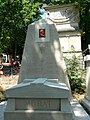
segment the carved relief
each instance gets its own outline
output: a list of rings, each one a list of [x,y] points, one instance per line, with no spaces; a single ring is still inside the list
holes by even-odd
[[[51,20],[56,23],[66,23],[75,22],[79,22],[79,11],[77,7],[74,6],[70,7],[72,6],[68,7],[64,7],[60,8],[52,9],[48,11],[47,10],[45,14],[46,18],[47,18]]]

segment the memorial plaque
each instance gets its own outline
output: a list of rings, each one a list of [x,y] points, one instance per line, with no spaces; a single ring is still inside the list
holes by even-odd
[[[45,29],[39,29],[39,38],[45,38]]]
[[[47,23],[42,24],[44,23],[42,21],[40,22],[36,22],[35,27],[35,42],[49,42],[50,38],[49,33],[49,25],[48,27]]]
[[[60,103],[61,105],[61,103],[60,99],[18,99],[14,102],[16,103],[16,108],[14,109],[19,110],[34,110],[41,111],[39,110],[45,111],[49,110],[50,111],[59,111],[61,108]]]

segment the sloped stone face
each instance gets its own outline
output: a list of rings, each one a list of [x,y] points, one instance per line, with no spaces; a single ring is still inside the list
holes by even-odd
[[[68,98],[68,99],[70,98],[70,94],[69,89],[66,85],[67,84],[61,83],[59,83],[58,80],[53,79],[49,80],[51,79],[48,80],[47,78],[37,78],[39,79],[35,79],[31,80],[33,79],[24,80],[23,82],[8,90],[6,92],[8,98],[18,98],[16,97],[21,98],[41,98],[39,99],[44,98],[52,98],[50,99],[55,98]]]
[[[27,33],[25,45],[23,55],[21,66],[19,81],[20,82],[21,82],[25,79],[35,79],[40,78],[57,79],[61,82],[63,82],[67,84],[68,87],[69,85],[69,81],[68,83],[67,77],[65,73],[65,63],[62,55],[60,43],[57,31],[54,24],[51,21],[45,20],[42,19],[30,25],[29,25]],[[45,32],[45,37],[39,37],[39,30],[41,29],[45,29],[46,33]]]

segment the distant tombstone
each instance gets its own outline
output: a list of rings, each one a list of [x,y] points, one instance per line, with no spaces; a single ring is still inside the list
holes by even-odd
[[[86,55],[84,59],[86,63],[86,94],[84,98],[84,99],[81,100],[81,102],[83,105],[88,111],[89,114],[90,112],[90,55]]]
[[[86,76],[86,88],[87,96],[89,96],[90,98],[90,55],[88,55],[85,57],[86,67],[87,71]]]
[[[20,74],[19,79],[19,83],[23,81],[25,79],[35,79],[40,78],[57,79],[61,82],[67,83],[66,84],[68,87],[69,85],[69,84],[65,71],[65,64],[63,56],[61,50],[60,42],[59,40],[58,33],[54,24],[50,20],[42,19],[38,21],[37,21],[34,23],[30,24],[28,28],[27,33],[25,44],[22,60]]]
[[[43,78],[40,78],[36,79],[27,79],[23,81],[23,82],[12,88],[7,91],[6,94],[8,97],[8,103],[5,112],[4,116],[4,120],[73,120],[73,115],[71,107],[69,100],[70,95],[69,92],[69,88],[63,83],[58,83],[58,80],[52,79]]]
[[[79,4],[65,4],[67,5],[62,5],[46,6],[48,5],[44,6],[45,11],[43,12],[44,14],[43,16],[46,18],[52,20],[55,25],[59,35],[59,39],[61,44],[61,49],[63,53],[64,56],[67,57],[72,57],[73,54],[77,56],[81,56],[82,59],[81,41],[81,32],[79,27],[80,17],[79,12],[80,14],[79,10],[80,12],[80,8]],[[73,47],[74,49],[71,48]]]

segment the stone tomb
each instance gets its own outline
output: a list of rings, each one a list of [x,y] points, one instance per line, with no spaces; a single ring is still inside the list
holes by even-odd
[[[6,95],[8,99],[7,106],[5,111],[4,120],[54,120],[72,120],[72,114],[71,107],[69,102],[70,96],[71,98],[70,93],[69,82],[66,75],[65,70],[65,63],[62,54],[59,40],[58,33],[54,24],[54,23],[49,20],[45,19],[40,19],[42,20],[37,21],[34,23],[30,24],[28,28],[27,33],[24,50],[23,54],[18,83],[16,86],[11,88],[6,91]]]
[[[17,85],[6,91],[6,94],[8,98],[7,106],[5,111],[4,120],[71,120],[73,119],[72,114],[72,112],[69,100],[70,95],[69,90],[69,88],[63,83],[58,82],[58,81],[59,80],[55,79],[39,78],[37,79],[27,79],[25,80],[21,83]]]

